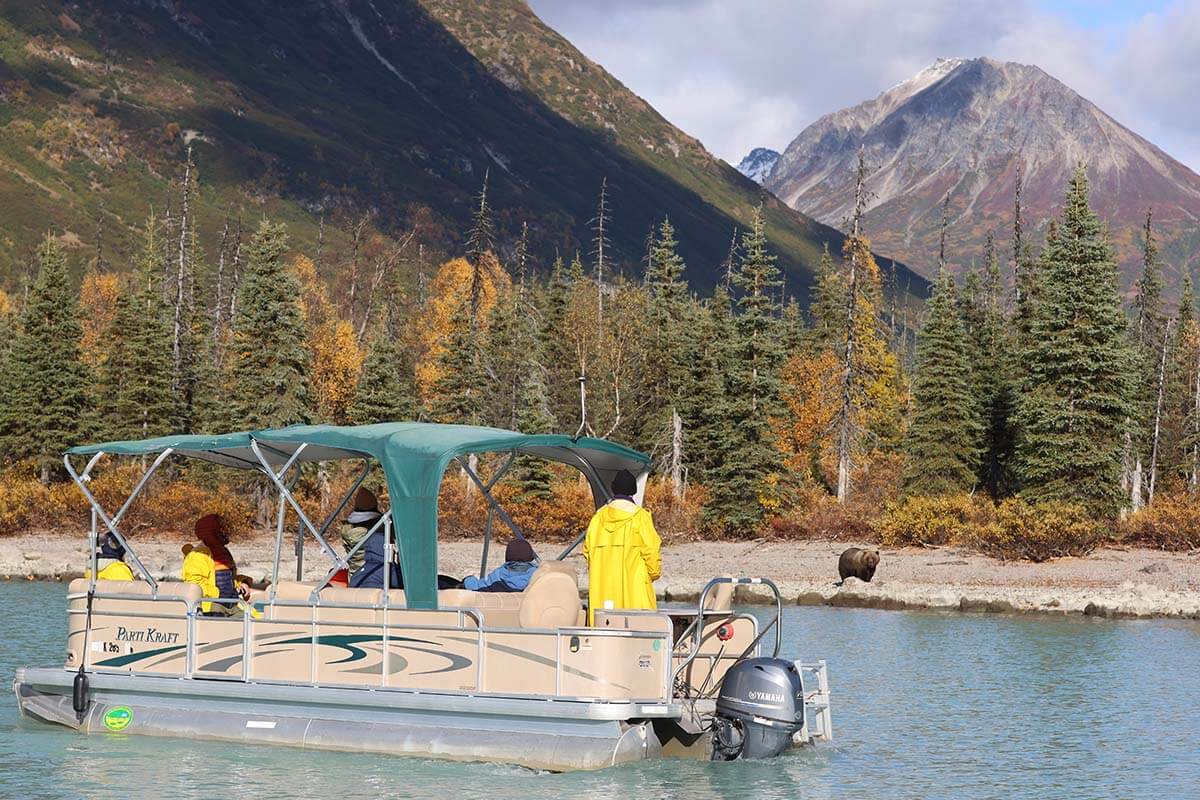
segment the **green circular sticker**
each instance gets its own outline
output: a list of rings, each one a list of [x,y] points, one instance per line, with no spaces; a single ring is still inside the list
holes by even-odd
[[[132,721],[133,717],[133,712],[128,706],[118,706],[111,709],[105,713],[102,719],[104,726],[108,729],[115,732],[122,731],[128,727]]]
[[[661,641],[656,639],[652,643],[652,649],[655,651],[659,651],[661,647]]]

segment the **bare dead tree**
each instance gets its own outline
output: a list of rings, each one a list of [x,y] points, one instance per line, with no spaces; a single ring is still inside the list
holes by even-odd
[[[230,230],[230,216],[227,211],[225,218],[219,243],[217,265],[211,336],[214,343],[218,341],[225,324],[225,311],[227,306],[224,301],[224,293],[225,269]],[[214,366],[220,366],[220,347],[213,347],[213,358]]]
[[[856,424],[854,418],[854,364],[856,340],[855,330],[858,312],[858,283],[859,277],[858,252],[861,233],[861,222],[867,200],[865,185],[866,175],[865,148],[860,146],[855,178],[855,194],[850,236],[846,304],[846,327],[841,386],[841,407],[839,411],[838,466],[837,501],[843,504],[849,497],[853,447],[856,436]]]
[[[357,341],[361,344],[365,337],[373,310],[380,290],[390,294],[392,290],[389,278],[418,234],[418,229],[415,225],[399,240],[376,257],[370,283],[370,290],[367,296],[357,334]]]
[[[1022,196],[1023,180],[1023,157],[1019,152],[1015,182],[1013,235],[1013,268],[1015,300],[1018,304],[1021,299],[1021,291],[1020,276],[1024,242],[1023,241]]]
[[[1166,323],[1161,351],[1152,439],[1150,467],[1147,502],[1153,504],[1156,484],[1162,416],[1165,396],[1166,376],[1166,370],[1171,330],[1175,320],[1171,319]]]
[[[358,290],[361,254],[363,238],[374,215],[373,211],[366,211],[351,228],[350,276],[348,300],[348,317],[354,319]]]
[[[1194,388],[1192,418],[1192,441],[1190,487],[1194,493],[1200,486],[1200,349],[1198,349],[1194,378]]]
[[[605,278],[605,249],[609,243],[607,237],[607,225],[609,218],[609,209],[607,201],[607,178],[603,177],[596,215],[590,222],[594,232],[594,246],[593,253],[596,258],[597,306],[599,314],[598,319],[599,324],[603,324],[603,313]]]
[[[734,225],[730,246],[726,257],[722,265],[724,277],[724,287],[728,292],[732,283],[733,273],[737,258],[738,229]]]
[[[192,171],[194,167],[191,148],[189,146],[181,191],[181,207],[178,242],[175,261],[176,267],[174,279],[172,356],[173,360],[172,384],[175,391],[179,392],[182,375],[182,366],[186,357],[184,350],[184,327],[188,284],[189,252],[188,248],[189,220],[191,197]]]
[[[232,246],[228,320],[231,327],[235,324],[237,298],[241,277],[241,255],[243,231],[242,217],[239,212],[237,219],[233,246]]]
[[[940,234],[938,268],[937,276],[940,281],[944,273],[946,265],[946,240],[949,223],[949,216],[950,194],[948,191],[944,198],[942,212]]]
[[[95,268],[97,272],[102,272],[106,271],[108,265],[104,255],[103,247],[104,239],[105,213],[105,206],[102,199],[98,206],[95,222]]]
[[[322,212],[319,218],[318,235],[314,259],[317,275],[321,274],[321,269],[323,261],[325,237],[325,214]]]

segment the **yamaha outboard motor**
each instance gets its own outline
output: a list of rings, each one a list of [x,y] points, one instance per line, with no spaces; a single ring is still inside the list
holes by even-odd
[[[782,659],[762,657],[737,662],[725,675],[717,701],[712,737],[713,745],[712,760],[757,759],[774,757],[791,746],[794,736],[804,725],[805,706],[800,673],[793,663]]]

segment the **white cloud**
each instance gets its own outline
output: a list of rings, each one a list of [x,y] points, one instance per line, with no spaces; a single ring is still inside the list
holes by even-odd
[[[1004,3],[987,0],[912,0],[903,4],[856,0],[828,3],[815,0],[531,0],[535,12],[682,128],[701,139],[714,153],[735,164],[751,147],[763,145],[781,149],[818,116],[863,101],[917,72],[940,56],[990,57],[1036,64],[1194,168],[1200,166],[1200,106],[1190,100],[1200,74],[1200,1],[1181,2],[1163,12],[1148,12],[1129,24],[1110,23],[1082,26],[1039,9],[1028,0]]]

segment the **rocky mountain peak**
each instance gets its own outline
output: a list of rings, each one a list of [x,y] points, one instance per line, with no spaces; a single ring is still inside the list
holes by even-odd
[[[751,150],[737,165],[737,170],[747,177],[759,184],[764,184],[780,156],[780,152],[764,147],[758,147]]]
[[[897,256],[929,276],[936,266],[942,200],[949,194],[952,217],[948,248],[953,265],[964,266],[978,259],[986,231],[994,229],[1002,242],[1012,224],[1013,193],[1018,170],[1022,173],[1026,226],[1038,229],[1057,211],[1067,179],[1078,162],[1087,163],[1095,207],[1108,222],[1128,282],[1139,258],[1139,230],[1148,207],[1152,204],[1169,282],[1176,283],[1182,269],[1194,266],[1200,238],[1200,176],[1124,126],[1040,67],[985,58],[945,58],[861,104],[820,117],[789,144],[766,179],[766,186],[791,206],[831,225],[844,225],[851,209],[853,171],[859,147],[864,147],[871,174],[866,185],[872,195],[865,223],[876,249]]]

